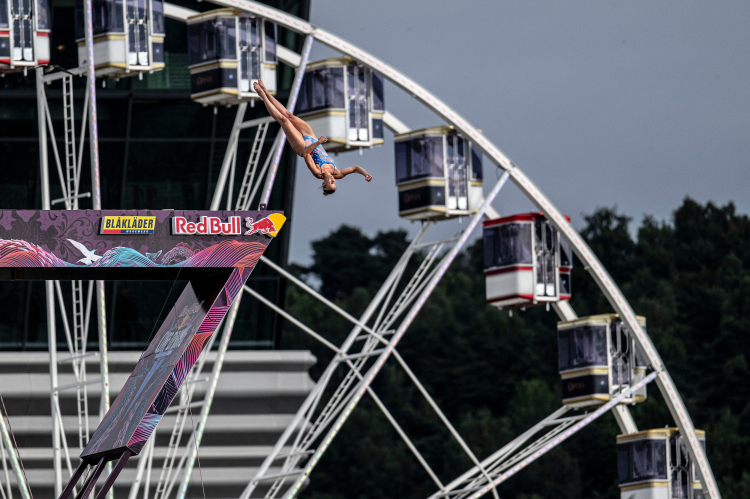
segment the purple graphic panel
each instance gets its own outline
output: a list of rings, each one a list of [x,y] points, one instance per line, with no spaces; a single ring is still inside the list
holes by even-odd
[[[0,280],[21,279],[117,279],[124,280],[173,279],[178,274],[187,280],[211,274],[211,268],[253,267],[271,238],[275,237],[286,219],[282,213],[269,211],[186,211],[161,210],[121,211],[101,210],[54,211],[31,210],[27,211],[0,211]]]
[[[122,450],[126,447],[136,454],[140,452],[173,399],[210,338],[217,328],[252,271],[252,267],[242,267],[216,274],[207,278],[191,281],[182,293],[97,429],[81,455],[82,459],[93,460],[106,453]]]

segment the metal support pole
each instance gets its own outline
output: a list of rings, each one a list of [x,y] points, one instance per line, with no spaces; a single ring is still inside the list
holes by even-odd
[[[210,207],[210,210],[219,210],[225,186],[234,155],[236,155],[237,143],[239,136],[239,127],[243,120],[247,105],[248,104],[244,102],[239,104],[227,147],[226,153],[223,161]]]
[[[60,434],[60,423],[57,411],[59,391],[56,334],[54,281],[46,281],[47,317],[48,340],[50,375],[50,402],[52,422],[52,451],[54,474],[54,483],[55,495],[59,496],[62,491],[61,439],[66,437]]]
[[[29,491],[27,487],[24,473],[17,456],[13,451],[14,447],[13,442],[7,428],[4,417],[0,413],[0,431],[2,434],[2,438],[8,450],[8,454],[10,459],[11,465],[15,473],[17,484],[22,496],[25,499],[31,499]],[[10,484],[8,479],[7,486],[8,493],[12,498]],[[6,470],[6,480],[9,478]]]
[[[473,217],[459,240],[438,265],[438,271],[420,294],[415,303],[393,336],[389,344],[355,389],[356,394],[349,403],[347,408],[339,415],[324,438],[318,449],[308,462],[303,473],[295,482],[286,495],[287,499],[294,497],[336,435],[380,370],[395,347],[447,270],[479,222],[483,218],[485,207],[491,203],[507,180],[509,176],[506,171],[498,181],[486,198],[482,206]]]

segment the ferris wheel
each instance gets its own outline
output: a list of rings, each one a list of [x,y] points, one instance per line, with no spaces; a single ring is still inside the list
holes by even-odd
[[[340,153],[384,144],[384,127],[395,133],[395,163],[400,217],[420,221],[422,226],[361,317],[355,318],[269,259],[260,260],[353,324],[344,343],[336,345],[248,286],[244,291],[329,348],[334,357],[239,497],[293,498],[313,479],[316,466],[362,398],[371,397],[433,481],[436,489],[429,499],[498,496],[497,486],[609,411],[614,415],[622,434],[617,438],[618,474],[622,497],[676,499],[721,497],[705,452],[705,434],[695,428],[667,369],[646,332],[646,318],[637,316],[602,264],[567,219],[516,164],[461,115],[402,72],[329,31],[278,10],[251,1],[210,0],[222,8],[202,14],[158,0],[111,3],[114,14],[91,18],[92,2],[82,5],[88,22],[79,29],[79,69],[48,74],[37,68],[42,171],[47,169],[46,133],[53,133],[43,85],[62,79],[65,116],[64,155],[52,144],[66,209],[75,209],[81,197],[92,196],[95,210],[101,208],[97,147],[91,147],[93,191],[81,194],[79,187],[85,128],[96,145],[96,78],[121,78],[163,69],[164,16],[187,23],[192,100],[205,105],[237,105],[236,116],[210,208],[247,210],[253,202],[267,205],[286,138],[280,130],[268,150],[263,148],[272,118],[244,121],[247,105],[257,98],[251,82],[263,78],[273,92],[278,63],[296,68],[287,107],[329,138],[328,149]],[[483,458],[473,452],[396,349],[399,342],[480,221],[483,225],[487,303],[502,308],[552,306],[560,318],[557,334],[563,398],[561,407],[506,445]],[[400,365],[474,465],[449,483],[443,483],[371,387],[374,379],[389,358]],[[177,415],[155,487],[155,498],[186,497],[214,396],[240,300],[235,301],[228,315],[203,401],[194,402],[194,388],[183,388],[175,411]],[[106,339],[103,284],[91,284],[84,299],[84,283],[74,280],[70,331],[66,329],[78,390],[79,439],[82,443],[88,433],[79,421],[88,421],[85,386],[101,383],[101,414],[109,408]],[[9,2],[10,58],[0,60],[3,71],[33,68],[49,56],[44,34],[50,25],[35,17],[49,11],[26,2]],[[574,252],[616,312],[579,318],[569,304]],[[438,116],[437,126],[414,131],[387,109],[384,93],[385,80],[408,93]],[[644,401],[651,381],[655,381],[675,421],[675,428],[639,430],[627,406]],[[56,403],[56,362],[51,359],[54,457],[58,496],[63,478],[63,451],[72,474],[60,407]],[[491,204],[510,179],[540,211],[501,217]],[[100,378],[88,382],[84,362],[88,314],[93,302],[100,336]],[[74,137],[72,76],[85,74],[89,80],[79,144]],[[470,221],[457,237],[429,240],[431,229],[442,220],[467,216]],[[153,440],[143,448],[130,498],[137,497],[157,451]],[[279,25],[305,37],[300,54],[276,42]],[[342,53],[340,58],[309,62],[311,47],[316,41]],[[191,406],[202,408],[198,424],[187,445],[179,446]],[[493,165],[503,173],[485,196],[483,192],[483,167]],[[239,157],[238,139],[247,129],[256,131],[248,159]],[[47,283],[48,305],[57,301],[65,311],[60,284]],[[418,251],[426,255],[413,275],[407,275],[408,262]],[[44,209],[50,209],[49,180],[43,176]],[[5,422],[0,421],[4,443],[11,449]],[[200,361],[190,376],[199,379],[204,364]],[[235,181],[240,183],[238,199],[232,199]],[[236,171],[239,159],[248,160],[244,170]],[[18,462],[10,461],[22,484]]]

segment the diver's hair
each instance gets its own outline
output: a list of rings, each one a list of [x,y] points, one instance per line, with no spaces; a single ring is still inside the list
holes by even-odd
[[[333,194],[337,191],[335,190],[329,190],[323,189],[323,194],[324,196],[328,196]]]

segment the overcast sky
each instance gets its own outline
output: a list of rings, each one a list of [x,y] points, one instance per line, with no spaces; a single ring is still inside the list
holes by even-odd
[[[401,70],[457,110],[502,149],[580,229],[583,216],[600,206],[616,206],[639,222],[645,213],[667,220],[685,196],[723,204],[732,199],[743,213],[750,212],[750,2],[629,1],[625,2],[582,1],[578,2],[397,0],[312,0],[311,22],[332,31]],[[368,234],[402,226],[414,234],[418,225],[398,218],[392,133],[386,130],[385,145],[362,153],[351,152],[334,157],[339,168],[359,163],[375,177],[369,185],[359,176],[342,180],[336,195],[323,198],[317,182],[300,162],[298,166],[293,221],[291,261],[306,264],[310,258],[310,243],[344,223],[362,228]],[[445,123],[392,84],[385,83],[386,108],[413,129]],[[503,214],[528,211],[533,207],[509,182],[493,205]],[[442,222],[434,235],[450,235],[461,229],[457,222]],[[339,55],[321,44],[313,47],[311,60]],[[497,167],[485,163],[485,192],[495,183]]]

